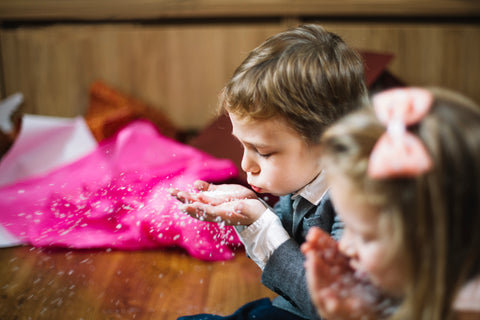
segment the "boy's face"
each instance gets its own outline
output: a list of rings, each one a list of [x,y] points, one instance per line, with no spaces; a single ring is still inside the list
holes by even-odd
[[[390,220],[379,218],[380,213],[378,208],[369,204],[359,194],[358,190],[354,189],[350,181],[340,174],[334,174],[330,172],[328,176],[328,181],[331,198],[336,211],[345,225],[339,247],[342,252],[351,258],[351,264],[353,268],[366,274],[374,284],[393,295],[401,295],[404,289],[406,276],[402,256],[395,251],[393,243],[393,226]]]
[[[275,118],[263,120],[254,120],[250,118],[241,118],[233,114],[229,114],[233,129],[232,133],[240,142],[244,149],[241,167],[247,174],[247,181],[257,193],[269,193],[279,196],[288,194],[297,191],[314,179],[320,172],[320,146],[307,144],[298,133],[287,125],[283,118]]]

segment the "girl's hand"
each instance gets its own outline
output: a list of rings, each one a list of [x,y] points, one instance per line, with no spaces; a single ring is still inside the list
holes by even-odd
[[[227,184],[219,185],[211,184],[204,181],[198,180],[194,182],[194,187],[201,192],[189,192],[176,189],[170,189],[169,191],[171,195],[175,197],[180,201],[185,203],[192,202],[200,202],[212,205],[218,205],[235,200],[246,199],[256,199],[257,195],[251,190],[241,185],[233,184]]]
[[[365,278],[360,276],[349,264],[349,258],[339,251],[337,242],[321,229],[315,227],[310,229],[306,241],[301,248],[306,257],[305,265],[307,282],[312,301],[317,308],[318,314],[329,320],[352,319],[382,319],[392,312],[394,301],[384,295]]]

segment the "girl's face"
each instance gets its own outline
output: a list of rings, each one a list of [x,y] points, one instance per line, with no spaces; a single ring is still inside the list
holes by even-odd
[[[257,120],[240,118],[234,114],[229,114],[233,129],[232,133],[240,142],[244,149],[241,167],[247,174],[247,181],[257,193],[269,193],[280,196],[297,191],[314,179],[320,172],[320,145],[308,145],[297,132],[288,126],[282,118],[275,118],[263,120]]]
[[[376,285],[392,295],[402,295],[406,277],[402,259],[399,254],[395,254],[392,223],[386,219],[379,219],[379,209],[367,203],[353,187],[351,182],[341,174],[331,174],[328,180],[330,185],[330,195],[337,213],[343,221],[345,226],[339,245],[341,251],[351,258],[351,264],[353,268],[365,274]]]

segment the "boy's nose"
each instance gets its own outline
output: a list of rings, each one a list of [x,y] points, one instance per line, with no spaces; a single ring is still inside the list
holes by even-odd
[[[241,163],[242,170],[248,173],[250,173],[254,174],[259,172],[260,170],[260,168],[254,160],[250,157],[246,151],[243,155]]]

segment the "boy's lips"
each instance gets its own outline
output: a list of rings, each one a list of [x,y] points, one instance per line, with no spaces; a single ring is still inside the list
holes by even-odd
[[[251,187],[254,191],[258,193],[262,193],[262,188],[257,187],[253,185],[251,185]]]

